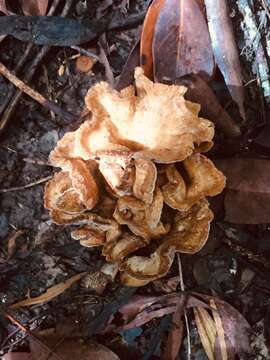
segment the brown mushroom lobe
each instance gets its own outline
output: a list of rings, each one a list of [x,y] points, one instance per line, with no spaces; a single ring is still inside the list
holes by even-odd
[[[71,234],[72,238],[87,247],[101,246],[103,255],[121,271],[120,278],[123,283],[129,286],[142,286],[153,280],[166,275],[171,267],[176,252],[193,254],[200,250],[207,240],[210,223],[214,216],[205,197],[219,194],[225,186],[225,176],[200,152],[205,152],[211,147],[214,134],[214,126],[209,120],[198,117],[200,106],[185,100],[184,95],[187,89],[183,86],[167,85],[152,82],[143,75],[142,69],[138,68],[135,71],[135,84],[119,92],[109,87],[107,83],[101,82],[90,89],[86,97],[86,105],[92,114],[76,131],[65,134],[50,155],[51,164],[62,169],[45,185],[44,206],[49,210],[53,221],[60,225],[75,225],[79,226]]]

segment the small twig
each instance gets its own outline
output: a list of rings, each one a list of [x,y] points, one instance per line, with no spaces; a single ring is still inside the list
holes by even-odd
[[[51,88],[50,85],[48,74],[46,67],[43,64],[42,67],[44,72],[44,76],[47,88],[49,99],[51,101],[53,101],[53,98],[52,93],[53,93]],[[53,111],[50,111],[50,113],[53,123],[55,120],[55,115]]]
[[[189,324],[186,309],[184,309],[184,317],[186,326],[187,334],[188,353],[188,360],[191,360],[191,348],[190,333]],[[183,293],[185,290],[184,282],[183,277],[182,265],[181,261],[181,257],[179,253],[177,253],[177,257],[179,273],[180,288]]]
[[[0,133],[4,131],[12,115],[19,100],[23,93],[21,90],[17,90],[12,97],[10,101],[8,106],[4,112],[0,121]],[[27,84],[30,82],[38,66],[44,57],[46,56],[50,49],[50,46],[44,45],[30,64],[28,69],[27,74],[24,80]],[[67,0],[61,14],[62,18],[66,16],[74,0]],[[48,13],[48,16],[52,16],[54,13],[60,1],[61,0],[54,0]],[[32,44],[29,44],[26,51],[30,51],[30,47],[32,47]]]
[[[76,119],[76,116],[62,109],[55,103],[47,99],[42,95],[27,85],[21,80],[8,70],[4,64],[0,63],[0,73],[4,76],[18,88],[46,108],[52,111],[56,114],[62,118],[67,121],[72,121]]]
[[[114,83],[115,81],[112,69],[109,62],[105,51],[104,48],[106,44],[106,38],[104,33],[100,38],[99,40],[100,56],[101,62],[105,68],[105,72],[106,78],[109,84],[113,87],[114,87]]]
[[[78,46],[69,46],[73,49],[79,52],[80,54],[85,55],[91,58],[93,58],[100,62],[101,62],[101,60],[99,56],[94,52],[89,50],[87,50]]]
[[[44,349],[49,355],[49,356],[53,355],[53,358],[56,359],[61,360],[62,358],[63,357],[59,357],[54,351],[55,350],[50,349],[46,344],[41,341],[29,330],[17,320],[9,313],[5,312],[4,315],[10,322],[17,326],[20,330],[24,332],[25,336],[29,336],[34,342],[38,343],[40,347]]]
[[[23,160],[24,162],[33,164],[43,166],[51,166],[49,167],[53,166],[48,162],[36,159],[27,158],[23,158]]]
[[[27,184],[23,186],[13,187],[6,189],[0,189],[0,193],[5,193],[15,191],[23,190],[43,183],[46,182],[52,178],[52,176],[47,176],[47,177],[40,179],[31,183]]]
[[[262,5],[270,21],[270,11],[268,6],[265,0],[260,0],[262,1]]]

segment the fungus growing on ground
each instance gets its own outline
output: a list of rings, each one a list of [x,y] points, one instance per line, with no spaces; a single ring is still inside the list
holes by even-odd
[[[92,247],[100,246],[107,262],[113,264],[120,272],[120,278],[123,283],[130,286],[141,286],[166,275],[171,267],[176,252],[193,254],[199,251],[207,240],[210,225],[213,215],[205,197],[216,195],[222,191],[225,185],[225,178],[212,162],[201,154],[211,147],[214,134],[214,125],[209,121],[199,117],[200,105],[185,100],[184,95],[187,89],[183,86],[167,85],[152,82],[143,75],[142,69],[138,68],[135,71],[135,84],[119,92],[109,87],[107,83],[101,82],[90,89],[86,97],[86,104],[91,113],[88,118],[76,131],[65,134],[50,155],[51,164],[62,169],[45,186],[44,202],[54,222],[60,225],[75,225],[79,227],[71,232],[72,238],[80,241],[83,246]]]

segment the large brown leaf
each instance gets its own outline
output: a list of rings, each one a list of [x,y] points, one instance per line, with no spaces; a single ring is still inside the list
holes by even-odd
[[[200,104],[201,108],[200,116],[204,117],[214,122],[218,129],[222,131],[226,136],[231,138],[238,137],[241,133],[239,126],[235,123],[229,114],[220,104],[215,94],[207,83],[198,75],[192,74],[193,75],[188,75],[178,80],[176,82],[188,87],[188,90],[185,96],[186,99]]]
[[[227,1],[221,0],[205,0],[209,29],[211,37],[213,50],[216,62],[222,73],[227,86],[234,101],[238,104],[241,116],[245,120],[244,99],[244,92],[242,84],[241,69],[238,53],[233,31],[232,23],[229,14],[229,10],[227,5]]]
[[[6,15],[10,15],[10,13],[8,9],[7,8],[6,0],[0,0],[0,14],[1,12],[4,13]]]
[[[152,47],[155,28],[156,22],[159,14],[164,4],[165,0],[154,0],[151,5],[150,5],[145,18],[142,31],[140,46],[140,63],[144,71],[144,74],[151,79],[153,79],[153,64]]]
[[[258,224],[270,222],[270,161],[263,159],[245,159],[237,158],[235,159],[227,159],[215,161],[220,170],[221,169],[227,178],[225,200],[225,220],[234,223]]]
[[[164,352],[162,356],[162,360],[173,360],[177,358],[182,342],[183,338],[184,326],[182,316],[183,318],[184,310],[184,305],[185,298],[184,296],[180,296],[177,303],[175,312],[173,315],[172,320],[172,324],[171,329],[168,336],[165,349]]]
[[[77,359],[84,360],[119,360],[119,357],[113,352],[109,349],[103,345],[96,343],[84,342],[80,339],[65,339],[64,337],[59,339],[52,334],[51,336],[43,337],[40,338],[40,341],[34,341],[31,337],[30,342],[30,347],[33,360],[73,360]]]
[[[214,318],[217,331],[217,334],[219,338],[219,344],[221,335],[218,333],[222,330],[225,343],[224,347],[226,348],[223,352],[223,357],[221,352],[221,359],[228,358],[226,359],[234,359],[234,355],[237,354],[241,356],[244,354],[250,354],[251,351],[249,338],[251,329],[250,325],[241,313],[228,303],[216,297],[206,295],[199,293],[192,293],[197,297],[202,299],[207,302],[209,302],[212,310],[212,314]],[[227,356],[224,354],[226,349]],[[215,354],[215,359],[217,358],[217,354]]]
[[[155,80],[160,82],[169,81],[188,74],[195,73],[200,73],[208,77],[212,76],[214,69],[214,62],[211,45],[210,37],[206,21],[196,0],[166,0],[156,22],[153,44],[154,72],[154,76]]]
[[[49,0],[20,0],[21,7],[24,14],[24,15],[29,16],[34,15],[38,15],[42,16],[46,15],[46,13],[48,5]]]
[[[130,53],[121,73],[119,77],[116,82],[115,89],[119,91],[126,87],[130,85],[134,82],[134,71],[137,66],[139,66],[140,62],[140,42],[138,41],[133,48]]]

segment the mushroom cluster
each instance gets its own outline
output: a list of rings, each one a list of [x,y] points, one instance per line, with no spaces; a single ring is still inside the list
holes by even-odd
[[[155,279],[165,276],[171,267],[176,252],[193,254],[199,251],[207,240],[210,223],[214,216],[205,197],[216,195],[222,191],[225,185],[225,177],[203,153],[211,148],[215,129],[211,121],[198,117],[200,105],[185,100],[186,87],[154,83],[145,77],[141,68],[136,68],[135,73],[135,85],[126,88],[119,92],[113,89],[104,81],[89,89],[85,102],[92,115],[75,131],[65,134],[50,155],[51,164],[62,169],[46,184],[44,198],[45,207],[50,210],[50,216],[56,224],[70,224],[78,226],[71,233],[72,238],[80,241],[83,246],[90,247],[100,246],[107,262],[115,264],[120,273],[121,282],[129,286],[142,286]]]

